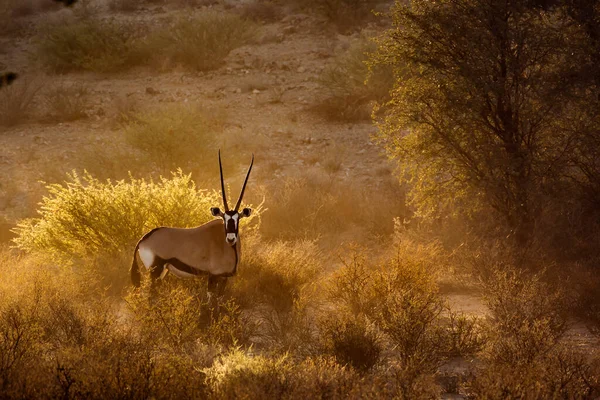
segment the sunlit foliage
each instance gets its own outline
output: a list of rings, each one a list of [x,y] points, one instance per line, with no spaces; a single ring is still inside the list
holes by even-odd
[[[394,27],[382,37],[378,63],[391,63],[396,69],[396,85],[386,118],[379,123],[379,140],[385,145],[389,155],[399,160],[405,177],[412,184],[411,199],[419,216],[432,217],[455,214],[472,215],[483,209],[494,209],[515,233],[519,241],[526,240],[531,233],[534,217],[541,208],[541,197],[566,170],[566,155],[573,139],[560,126],[570,111],[569,103],[575,84],[566,79],[578,58],[572,56],[573,43],[581,34],[559,8],[543,12],[522,2],[501,3],[475,0],[445,2],[413,1],[408,6],[398,0],[393,12]]]
[[[68,258],[119,252],[124,250],[131,251],[140,237],[147,231],[158,226],[171,226],[188,227],[200,225],[213,219],[209,208],[221,203],[220,193],[195,188],[196,187],[190,176],[179,171],[170,178],[161,178],[157,181],[131,178],[127,181],[100,181],[86,173],[82,177],[73,172],[64,184],[55,184],[48,186],[49,193],[42,201],[39,212],[40,216],[21,222],[15,230],[18,236],[15,240],[17,247],[26,251],[49,254],[63,258]],[[248,220],[260,216],[260,208]]]

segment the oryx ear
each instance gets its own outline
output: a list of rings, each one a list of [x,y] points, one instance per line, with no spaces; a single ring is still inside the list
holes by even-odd
[[[211,214],[215,217],[223,217],[223,213],[221,212],[220,208],[216,207],[211,207],[210,212],[211,210]]]
[[[252,210],[249,208],[244,208],[241,213],[240,216],[240,218],[249,217],[251,214]]]

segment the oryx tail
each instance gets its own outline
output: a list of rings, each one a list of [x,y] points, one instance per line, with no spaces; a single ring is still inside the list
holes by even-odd
[[[140,244],[152,234],[157,230],[161,228],[159,227],[153,229],[147,233],[140,239],[136,245],[133,255],[132,264],[130,270],[131,281],[134,286],[139,287],[141,280],[141,276],[139,266],[137,260],[137,254]]]

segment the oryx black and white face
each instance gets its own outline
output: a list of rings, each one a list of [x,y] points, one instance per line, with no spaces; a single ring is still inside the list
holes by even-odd
[[[229,210],[228,202],[227,202],[224,184],[220,153],[219,150],[219,163],[222,194],[224,207],[225,211],[221,211],[220,208],[216,207],[211,208],[211,214],[216,217],[220,217],[224,220],[225,238],[226,242],[231,246],[235,246],[238,240],[239,220],[243,218],[251,216],[251,208],[244,208],[240,213],[238,210],[241,204],[246,186],[252,167],[254,159],[254,155],[252,155],[252,160],[249,168],[237,202],[234,210]]]
[[[233,211],[229,211],[223,212],[217,207],[212,207],[211,210],[212,215],[216,217],[221,217],[224,222],[225,235],[226,241],[229,245],[234,246],[237,242],[238,238],[239,222],[240,219],[251,216],[251,208],[244,208],[241,212]]]

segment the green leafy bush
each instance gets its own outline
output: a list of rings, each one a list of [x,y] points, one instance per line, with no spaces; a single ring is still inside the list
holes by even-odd
[[[63,73],[75,70],[82,70],[98,72],[116,72],[127,66],[131,61],[131,55],[134,48],[133,32],[130,28],[111,20],[104,20],[94,17],[88,17],[73,21],[61,20],[45,25],[40,29],[37,39],[37,49],[35,56],[41,63],[53,72]]]
[[[40,217],[21,221],[15,229],[17,236],[14,241],[17,247],[28,252],[45,253],[62,259],[81,258],[91,255],[99,255],[131,251],[143,233],[157,226],[171,226],[188,227],[200,225],[213,219],[210,213],[210,208],[221,203],[220,193],[197,189],[190,175],[186,175],[179,171],[170,178],[160,178],[157,182],[132,178],[114,183],[110,181],[101,182],[87,173],[81,177],[74,172],[68,176],[68,180],[63,184],[48,185],[49,195],[43,198],[39,211]],[[247,221],[250,222],[262,213],[259,207]]]
[[[168,171],[180,167],[214,165],[215,157],[209,157],[216,153],[215,142],[215,131],[220,129],[222,123],[218,117],[207,115],[194,107],[177,105],[164,107],[157,110],[133,113],[131,116],[125,117],[124,130],[124,135],[128,143],[134,147],[143,151],[149,161],[158,166],[161,171]]]
[[[177,17],[172,25],[167,28],[158,31],[148,37],[141,49],[142,54],[149,60],[161,66],[170,65],[182,65],[198,71],[206,71],[215,69],[221,66],[226,56],[234,49],[247,43],[255,35],[255,25],[235,14],[208,11],[192,15],[181,15]]]

